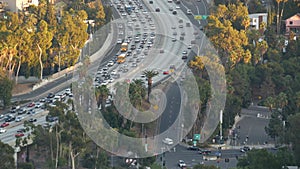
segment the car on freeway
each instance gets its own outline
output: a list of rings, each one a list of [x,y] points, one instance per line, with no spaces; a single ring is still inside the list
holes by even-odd
[[[165,140],[164,138],[162,142],[168,145],[170,145],[174,144],[173,140],[169,138],[165,138]]]
[[[187,53],[187,51],[185,50],[181,53],[184,55],[188,54]]]
[[[175,15],[177,14],[177,11],[175,10],[173,10],[172,14]]]
[[[172,42],[176,42],[176,38],[172,38]]]
[[[188,45],[187,49],[191,49],[192,47],[192,45]]]
[[[137,63],[132,63],[132,67],[137,67]]]
[[[1,128],[9,126],[9,123],[7,122],[5,122],[1,124],[0,127],[3,127]]]
[[[188,58],[187,55],[183,55],[182,58],[183,59],[187,59]]]
[[[2,128],[0,128],[0,134],[3,133],[7,132],[6,131],[6,129]]]
[[[15,116],[7,116],[5,120],[5,122],[11,122],[15,120]]]
[[[16,122],[20,122],[23,118],[19,116],[17,116],[15,120]]]
[[[118,39],[117,42],[117,44],[121,44],[122,43],[122,39]]]
[[[36,120],[38,119],[33,118],[31,118],[27,121],[31,123],[38,121]]]
[[[169,7],[169,11],[173,11],[173,7]]]
[[[189,15],[193,14],[192,13],[190,9],[189,10],[188,8],[186,13]]]
[[[186,167],[186,163],[182,160],[179,160],[178,165],[180,167]]]
[[[48,98],[54,98],[56,96],[52,93],[49,93],[47,97]]]
[[[177,6],[174,8],[179,9],[180,9],[180,6]]]
[[[160,12],[160,8],[157,7],[155,10],[156,12]]]
[[[25,133],[26,131],[26,129],[24,128],[20,128],[22,129],[18,129],[17,132],[18,133]]]
[[[168,75],[169,73],[169,71],[163,71],[164,76],[165,75]]]
[[[35,103],[33,102],[31,103],[30,103],[26,106],[29,107],[34,107],[35,105]]]
[[[107,64],[107,66],[111,67],[112,65],[113,67],[114,63],[113,61],[109,61]]]
[[[200,151],[200,148],[196,146],[190,146],[186,149],[190,150],[195,151]]]
[[[183,25],[179,25],[179,28],[183,28]]]
[[[153,0],[150,0],[149,3],[149,4],[153,4]]]
[[[17,138],[25,136],[24,135],[24,133],[20,132],[21,133],[16,133],[15,136]]]

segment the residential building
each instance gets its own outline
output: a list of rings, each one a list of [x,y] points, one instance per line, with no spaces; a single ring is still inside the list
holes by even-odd
[[[250,28],[257,29],[255,30],[259,30],[261,25],[263,24],[261,23],[264,23],[266,27],[268,14],[266,13],[255,13],[253,14],[249,14],[250,22]]]
[[[285,20],[286,32],[287,34],[291,32],[289,31],[292,31],[297,34],[299,34],[300,32],[300,13],[298,13]]]
[[[6,4],[7,5],[6,9],[12,12],[17,12],[25,10],[31,5],[36,5],[37,7],[38,3],[38,0],[0,0],[0,1],[2,4]]]

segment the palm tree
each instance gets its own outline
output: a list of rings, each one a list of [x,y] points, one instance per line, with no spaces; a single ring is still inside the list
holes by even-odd
[[[135,107],[140,106],[142,105],[142,101],[143,99],[146,95],[146,90],[144,86],[143,87],[144,82],[140,79],[136,79],[130,84],[129,91],[129,95],[130,99]]]
[[[152,78],[158,75],[158,72],[153,70],[147,71],[149,70],[145,70],[144,72],[143,70],[143,74],[147,77],[148,85],[148,99],[147,99],[149,103],[150,97],[150,96],[152,85]]]

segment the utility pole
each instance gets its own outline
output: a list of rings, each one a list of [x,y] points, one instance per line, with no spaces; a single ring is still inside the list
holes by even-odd
[[[223,115],[223,110],[221,110],[220,113],[220,141],[223,140],[222,131]]]

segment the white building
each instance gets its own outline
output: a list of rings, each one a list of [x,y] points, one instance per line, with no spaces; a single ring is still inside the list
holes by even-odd
[[[1,3],[2,1],[2,4],[6,4],[6,8],[12,12],[17,12],[25,10],[27,8],[31,5],[39,6],[38,5],[38,0],[0,0]]]
[[[254,29],[259,30],[260,26],[262,23],[263,22],[264,22],[266,27],[267,22],[267,18],[268,14],[266,13],[256,13],[254,14],[249,14],[250,22],[250,27]]]

